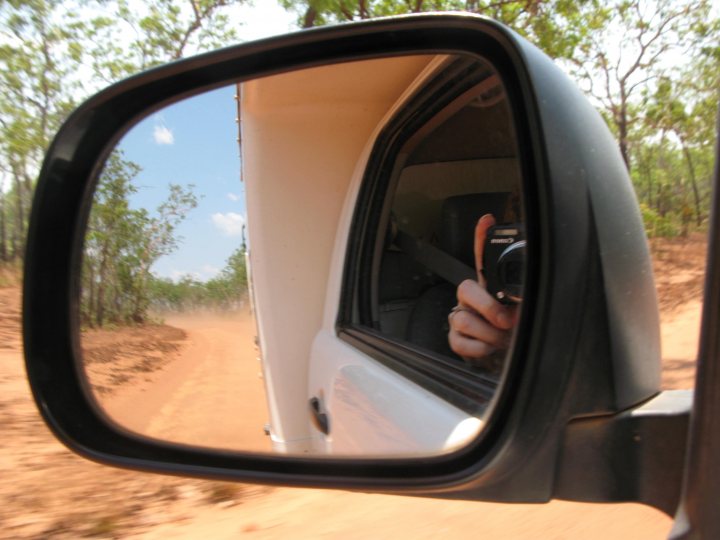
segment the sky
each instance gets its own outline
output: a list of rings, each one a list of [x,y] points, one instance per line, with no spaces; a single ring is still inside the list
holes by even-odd
[[[252,40],[297,30],[296,20],[297,15],[286,10],[278,5],[277,0],[256,0],[250,4],[245,5],[234,11],[230,18],[239,24],[238,32],[243,40]]]
[[[126,159],[136,163],[143,169],[134,182],[139,189],[130,206],[145,208],[152,213],[168,196],[170,183],[194,186],[193,191],[200,199],[197,207],[190,212],[177,231],[182,241],[175,252],[158,260],[152,268],[154,274],[176,280],[187,275],[204,281],[216,275],[225,265],[227,259],[242,243],[242,230],[246,214],[244,185],[240,178],[240,164],[235,86],[230,86],[192,97],[172,105],[145,118],[131,129],[118,144]],[[273,1],[256,1],[253,8],[244,7],[237,17],[242,22],[239,31],[244,42],[286,32],[294,28],[295,15],[287,13]]]

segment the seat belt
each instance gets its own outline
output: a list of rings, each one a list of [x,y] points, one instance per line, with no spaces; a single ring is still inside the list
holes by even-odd
[[[422,240],[418,239],[403,231],[398,229],[396,233],[395,240],[396,245],[407,255],[450,283],[457,286],[463,281],[468,279],[477,280],[477,273],[473,268],[436,247]]]

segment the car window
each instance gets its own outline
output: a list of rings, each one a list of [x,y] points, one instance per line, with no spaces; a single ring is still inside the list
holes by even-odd
[[[403,366],[431,373],[431,389],[442,395],[450,395],[443,383],[444,375],[453,373],[453,388],[478,382],[485,388],[480,401],[484,404],[492,397],[502,373],[507,346],[477,358],[461,357],[449,344],[449,317],[458,303],[457,288],[464,280],[485,281],[499,289],[492,292],[497,301],[517,306],[521,298],[523,263],[519,260],[503,268],[500,285],[493,276],[508,244],[499,243],[500,249],[484,249],[485,269],[479,278],[476,266],[475,229],[480,217],[489,213],[494,217],[497,232],[513,232],[512,239],[502,239],[518,246],[523,239],[521,187],[522,171],[511,110],[500,75],[488,62],[466,58],[447,60],[386,127],[385,137],[394,140],[390,152],[383,146],[381,134],[375,153],[380,154],[377,184],[383,189],[382,196],[375,198],[368,213],[376,218],[364,232],[372,238],[371,259],[354,290],[355,324],[388,343],[401,344],[406,355]],[[510,281],[518,288],[512,300],[504,289]],[[433,111],[418,123],[418,111]]]

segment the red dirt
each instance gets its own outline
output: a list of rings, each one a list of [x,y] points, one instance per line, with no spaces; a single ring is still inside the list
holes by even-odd
[[[639,539],[667,537],[672,520],[657,510],[634,504],[595,505],[557,501],[544,505],[515,505],[427,499],[318,490],[262,487],[168,477],[118,470],[90,463],[69,452],[53,438],[41,420],[29,394],[21,361],[19,289],[0,287],[0,423],[3,427],[3,445],[0,454],[0,538],[73,538],[82,537],[123,538],[233,538],[246,533],[258,538],[394,538],[527,538],[586,539],[614,537]],[[163,376],[169,391],[183,397],[175,406],[186,412],[196,408],[199,393],[216,395],[225,404],[229,390],[209,390],[202,374],[221,368],[201,362],[195,366],[198,384],[184,387],[172,371],[182,365],[184,352],[194,345],[196,326],[180,321],[172,321],[178,328],[162,325],[108,332],[86,332],[83,337],[91,379],[109,412],[119,399],[138,399],[137,415],[125,420],[141,432],[160,428],[142,424],[142,414],[154,406],[142,393],[149,382]],[[662,323],[664,388],[692,388],[693,381],[705,256],[703,237],[696,235],[688,239],[654,240],[655,268]],[[266,413],[262,404],[254,418],[239,419],[232,431],[242,434],[243,439],[268,444],[262,433],[241,431],[258,425]],[[253,354],[251,328],[246,324],[242,343],[226,345],[250,358]],[[240,394],[257,396],[261,384],[256,377],[245,376],[249,381]],[[228,388],[238,390],[233,373],[227,373]],[[257,372],[257,365],[247,360],[245,374]],[[124,391],[117,392],[118,383],[133,390],[123,398]],[[220,344],[225,338],[218,333],[211,344]],[[225,353],[209,354],[206,363]],[[192,421],[192,413],[177,415]]]

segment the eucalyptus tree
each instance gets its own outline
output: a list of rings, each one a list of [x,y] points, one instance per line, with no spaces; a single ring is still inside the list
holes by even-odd
[[[127,0],[0,0],[0,261],[19,260],[23,256],[25,231],[31,198],[42,158],[60,124],[81,100],[110,83],[146,68],[179,58],[187,54],[215,48],[238,40],[237,28],[229,20],[230,11],[247,0],[153,0],[131,3]]]
[[[549,55],[556,58],[571,58],[577,48],[588,39],[589,34],[606,25],[607,15],[601,0],[580,0],[576,1],[558,0],[280,0],[281,4],[298,15],[298,23],[302,28],[392,15],[440,11],[460,11],[484,15],[506,24],[535,43]]]
[[[607,119],[617,138],[621,153],[628,169],[632,168],[632,147],[637,130],[641,130],[646,110],[640,103],[661,79],[672,80],[679,74],[678,64],[698,54],[707,30],[703,25],[712,17],[711,0],[616,0],[605,7],[609,23],[588,34],[589,39],[580,46],[572,59],[573,73],[585,89],[603,108]]]
[[[190,186],[169,185],[167,196],[154,211],[137,205],[138,188],[135,181],[141,169],[137,164],[124,158],[121,152],[115,151],[110,156],[98,181],[89,218],[84,247],[81,311],[83,321],[88,325],[101,327],[108,322],[119,323],[141,323],[146,320],[152,286],[151,267],[159,258],[174,252],[181,240],[176,230],[199,200]]]

